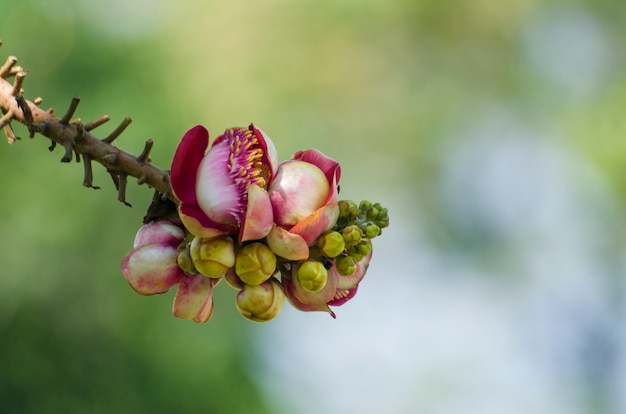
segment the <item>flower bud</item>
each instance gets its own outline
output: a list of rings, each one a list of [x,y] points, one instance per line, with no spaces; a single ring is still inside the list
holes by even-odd
[[[365,239],[353,246],[348,249],[348,255],[352,257],[357,263],[361,260],[366,256],[370,254],[372,247],[371,240]]]
[[[340,219],[351,222],[359,216],[359,210],[357,206],[353,201],[349,200],[342,200],[338,202],[340,210],[340,214],[339,215]]]
[[[234,241],[228,236],[223,235],[213,238],[202,238],[198,237],[194,238],[191,244],[190,249],[191,258],[195,267],[199,273],[209,277],[216,278],[222,277],[228,269],[235,265]]]
[[[355,259],[350,256],[341,256],[336,259],[336,266],[337,270],[340,275],[347,275],[345,276],[351,275],[355,272],[357,268]]]
[[[179,251],[178,255],[176,256],[176,260],[179,267],[188,275],[193,275],[197,273],[197,271],[193,263],[190,253],[189,247],[185,247],[183,250]]]
[[[359,206],[359,210],[364,213],[368,211],[372,206],[372,203],[366,200],[364,200],[360,202]]]
[[[344,228],[342,233],[346,246],[351,246],[357,244],[361,239],[362,235],[362,231],[357,225],[351,225]]]
[[[270,279],[258,285],[244,285],[240,292],[236,295],[236,306],[241,315],[248,319],[257,322],[265,322],[271,320],[279,314],[284,304],[285,296],[279,281],[274,278]]]
[[[258,285],[264,282],[274,274],[276,269],[276,256],[265,244],[259,243],[252,243],[242,248],[236,256],[235,269],[236,273],[243,282],[249,285]]]
[[[381,234],[381,229],[375,224],[369,224],[367,225],[366,225],[364,229],[363,228],[366,237],[371,239]]]
[[[328,278],[328,271],[321,262],[312,260],[307,260],[298,268],[297,275],[299,281],[302,286],[309,291],[316,292],[324,288]]]
[[[323,254],[328,257],[333,258],[337,256],[342,253],[345,248],[345,242],[343,237],[341,233],[334,231],[326,234],[321,237],[318,242],[318,246]]]

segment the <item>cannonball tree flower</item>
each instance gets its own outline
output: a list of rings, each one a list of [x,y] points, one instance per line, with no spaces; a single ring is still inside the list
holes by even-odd
[[[247,128],[236,127],[228,129],[216,139],[208,150],[209,136],[208,131],[201,125],[195,126],[186,132],[177,148],[171,165],[170,180],[174,195],[180,200],[179,209],[179,216],[186,228],[195,236],[209,238],[225,233],[237,236],[238,242],[261,239],[267,235],[272,228],[273,218],[271,205],[267,189],[273,177],[278,163],[276,150],[270,138],[252,124]]]
[[[305,287],[299,279],[298,274],[301,265],[292,266],[291,272],[283,277],[282,281],[287,299],[297,309],[308,312],[313,311],[326,311],[334,318],[336,317],[335,313],[331,310],[330,306],[341,306],[354,297],[357,291],[359,283],[361,282],[365,275],[372,257],[372,249],[369,254],[356,263],[356,270],[350,275],[342,275],[338,270],[334,262],[332,266],[328,270],[327,281],[324,287],[317,291],[313,291]]]
[[[314,149],[299,151],[290,159],[279,164],[275,175],[269,186],[268,191],[272,206],[275,225],[267,236],[268,245],[278,255],[289,260],[306,260],[309,255],[309,249],[322,234],[334,226],[339,216],[338,198],[341,169],[339,163]]]
[[[167,220],[161,220],[143,225],[136,234],[133,248],[122,260],[122,271],[126,279],[134,290],[141,295],[153,295],[167,292],[173,287],[178,285],[178,289],[174,299],[172,310],[174,316],[183,319],[191,319],[195,322],[206,322],[211,318],[213,311],[213,286],[218,283],[220,279],[212,279],[196,273],[186,250],[179,251],[179,246],[184,242],[185,234],[184,228],[178,222]]]

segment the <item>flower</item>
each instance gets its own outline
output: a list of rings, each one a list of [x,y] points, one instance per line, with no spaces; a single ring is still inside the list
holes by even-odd
[[[324,287],[317,291],[312,291],[302,284],[299,277],[301,265],[294,266],[289,275],[283,275],[282,281],[288,301],[296,308],[302,311],[327,311],[334,319],[336,316],[329,306],[340,306],[355,296],[359,284],[365,275],[372,257],[372,251],[370,250],[369,254],[356,263],[356,268],[353,274],[349,275],[341,275],[334,262],[328,271],[326,283]]]
[[[209,320],[213,312],[212,290],[214,285],[218,283],[220,279],[212,279],[196,273],[188,274],[183,269],[191,270],[194,266],[189,266],[191,259],[183,255],[189,254],[184,250],[179,252],[178,248],[184,240],[185,234],[184,228],[178,222],[167,220],[149,222],[141,227],[136,235],[133,248],[122,260],[122,271],[127,281],[136,292],[142,295],[151,295],[165,293],[178,284],[179,286],[173,304],[172,310],[175,317],[183,319],[191,319],[196,322],[205,322]]]
[[[339,215],[339,209],[337,202],[341,169],[339,163],[316,150],[310,149],[303,151],[299,151],[290,159],[279,164],[276,174],[270,184],[268,190],[270,200],[272,206],[275,225],[267,236],[268,245],[278,255],[289,260],[306,260],[309,255],[309,247],[313,245],[322,234],[332,228],[335,224]]]
[[[261,239],[269,233],[273,224],[272,210],[267,190],[278,163],[276,150],[270,138],[252,124],[247,129],[239,127],[228,129],[212,143],[210,150],[206,151],[209,140],[208,131],[201,125],[195,126],[186,132],[177,148],[171,165],[170,180],[174,195],[180,200],[179,215],[186,228],[194,235],[209,238],[225,233],[237,236],[239,243],[249,240]]]

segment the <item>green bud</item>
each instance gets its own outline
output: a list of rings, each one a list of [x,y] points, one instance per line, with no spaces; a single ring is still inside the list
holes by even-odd
[[[349,219],[351,215],[350,211],[357,207],[356,206],[356,205],[353,201],[349,200],[341,200],[338,202],[339,210],[339,217],[343,219]]]
[[[332,231],[320,237],[318,241],[318,246],[322,253],[323,254],[328,257],[333,258],[337,256],[342,253],[345,248],[345,241],[341,233],[334,231]]]
[[[366,200],[364,200],[360,202],[359,207],[360,211],[364,213],[368,211],[372,206],[372,203]]]
[[[336,259],[336,268],[339,274],[348,276],[353,274],[356,270],[356,262],[354,258],[350,256],[341,256]]]
[[[279,282],[275,278],[271,278],[259,285],[244,285],[236,297],[236,306],[241,315],[248,319],[257,322],[266,322],[274,318],[279,314],[283,307],[285,299],[285,295]]]
[[[237,276],[245,283],[249,285],[258,285],[264,282],[268,279],[275,273],[277,260],[275,255],[265,244],[259,243],[253,243],[247,245],[240,250],[236,256],[235,269]]]
[[[361,260],[365,256],[369,255],[372,249],[372,244],[370,240],[362,240],[362,241],[353,247],[355,255],[351,255],[355,258],[357,262]],[[357,255],[358,259],[354,256]]]
[[[379,209],[375,207],[372,207],[366,211],[365,218],[368,220],[372,221],[376,219],[377,218],[380,211]]]
[[[351,225],[344,228],[342,233],[346,246],[351,246],[356,244],[361,241],[362,235],[363,234],[361,230],[357,225]]]
[[[384,228],[388,227],[389,223],[389,220],[388,211],[386,208],[382,208],[379,212],[375,220],[375,224],[377,224],[380,228]]]
[[[315,292],[319,291],[325,287],[328,277],[328,271],[320,261],[308,260],[301,264],[297,271],[297,276],[299,281],[303,288],[310,291]]]
[[[177,263],[180,268],[188,275],[193,275],[197,273],[197,271],[193,263],[190,253],[189,247],[185,247],[184,249],[180,251],[176,257]]]
[[[235,265],[234,241],[229,237],[224,235],[213,238],[205,238],[195,237],[191,243],[190,248],[190,254],[193,264],[199,273],[209,277],[216,278],[222,277],[228,269]]]
[[[364,231],[366,237],[371,239],[381,234],[381,230],[377,225],[372,223],[365,226]]]

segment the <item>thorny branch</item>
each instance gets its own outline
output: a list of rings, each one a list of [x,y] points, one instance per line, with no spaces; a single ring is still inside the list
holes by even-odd
[[[12,120],[25,125],[31,138],[38,134],[51,139],[50,151],[54,150],[57,144],[64,148],[64,154],[60,161],[66,163],[75,159],[79,162],[82,155],[84,171],[83,186],[98,189],[93,185],[92,166],[90,162],[94,161],[103,165],[111,176],[118,192],[118,200],[127,205],[125,197],[127,176],[135,177],[139,184],[146,184],[156,190],[153,205],[168,205],[171,212],[172,203],[178,203],[171,190],[168,172],[150,164],[149,154],[154,142],[150,139],[146,141],[144,149],[140,155],[136,156],[113,146],[113,142],[126,128],[131,122],[131,118],[125,118],[116,129],[101,140],[90,132],[110,120],[108,114],[85,124],[78,118],[73,118],[80,101],[80,97],[74,97],[64,115],[60,119],[53,114],[53,108],[46,111],[38,108],[43,99],[37,98],[31,101],[24,98],[22,84],[28,72],[16,64],[18,59],[11,55],[0,68],[0,107],[2,114],[0,118],[0,129],[3,129],[10,145],[18,139],[12,128]],[[13,78],[13,84],[8,80]]]

